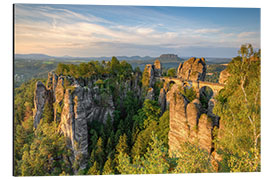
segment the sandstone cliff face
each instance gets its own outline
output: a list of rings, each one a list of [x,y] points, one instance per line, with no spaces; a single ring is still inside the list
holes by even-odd
[[[212,110],[214,106],[214,100],[210,100],[208,110],[204,110],[199,100],[195,99],[190,103],[179,91],[179,86],[175,83],[165,97],[167,101],[165,102],[169,104],[170,116],[170,129],[168,137],[169,139],[169,151],[171,155],[175,152],[179,150],[181,144],[185,142],[189,142],[195,144],[199,143],[197,144],[204,149],[210,153],[213,147],[212,141],[213,135],[212,137],[214,127],[218,127],[219,118],[212,113]],[[207,111],[207,114],[203,113],[203,112]]]
[[[154,65],[150,64],[147,64],[145,67],[144,71],[147,71],[149,79],[149,86],[151,89],[151,87],[153,88],[156,81],[156,77],[161,77],[162,73],[162,68],[161,64],[159,60],[156,60],[154,63]]]
[[[196,80],[204,81],[206,74],[206,66],[205,59],[203,58],[197,59],[194,57],[191,58],[183,63],[180,63],[178,68],[177,71],[177,76],[178,78],[187,80],[198,81]]]
[[[163,114],[166,110],[167,106],[166,102],[167,104],[166,96],[166,92],[165,88],[161,88],[159,95],[158,102],[160,106],[161,110],[161,114]]]
[[[220,72],[219,83],[222,84],[226,84],[227,79],[229,78],[230,74],[226,68],[225,70],[224,70]]]
[[[34,99],[34,103],[35,107],[34,112],[34,126],[37,127],[42,117],[43,110],[46,102],[53,104],[54,112],[54,120],[59,122],[59,127],[61,131],[67,139],[68,146],[72,151],[74,155],[70,158],[71,162],[78,161],[80,168],[82,169],[86,168],[88,156],[88,123],[94,121],[105,122],[110,114],[113,119],[113,114],[115,107],[113,97],[108,91],[101,90],[95,83],[98,79],[77,79],[67,76],[59,76],[54,73],[48,73],[47,88],[42,82],[37,82]],[[141,93],[140,80],[140,74],[135,74],[133,79],[128,80],[121,84],[121,92],[120,98],[124,98],[127,94],[128,91],[133,91],[139,98]]]
[[[37,128],[38,125],[42,116],[42,115],[46,101],[48,100],[48,92],[45,86],[42,82],[38,81],[36,84],[36,89],[34,93],[34,106],[35,108],[33,114],[34,124],[34,128]]]
[[[168,94],[167,98],[169,102],[170,116],[170,129],[168,137],[169,141],[168,140],[170,151],[171,152],[173,152],[177,150],[182,142],[186,142],[188,140],[189,132],[189,128],[187,123],[186,112],[186,107],[188,103],[186,99],[183,95],[179,93],[178,89],[178,85],[175,84],[168,93]]]
[[[154,69],[155,77],[160,77],[162,74],[162,68],[161,64],[159,60],[156,60],[154,63]]]
[[[155,83],[155,74],[154,65],[148,64],[145,66],[145,70],[143,71],[147,71],[149,79],[149,87],[153,87]]]

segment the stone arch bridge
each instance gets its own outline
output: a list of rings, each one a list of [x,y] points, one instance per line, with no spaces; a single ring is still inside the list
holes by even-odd
[[[213,92],[213,96],[215,96],[219,91],[225,87],[225,85],[224,84],[214,83],[203,81],[197,81],[185,80],[178,78],[163,77],[159,77],[158,79],[163,81],[164,83],[169,84],[174,83],[180,86],[186,86],[184,85],[191,86],[192,86],[196,92],[199,97],[200,88],[201,90],[203,87],[207,87],[211,88]]]

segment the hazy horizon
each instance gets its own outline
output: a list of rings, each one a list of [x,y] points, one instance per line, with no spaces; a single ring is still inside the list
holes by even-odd
[[[140,6],[111,6],[81,5],[15,4],[14,19],[15,54],[44,54],[52,56],[92,57],[131,56],[146,56],[157,57],[163,54],[176,54],[185,57],[192,56],[203,57],[230,58],[236,56],[238,50],[242,44],[249,43],[256,49],[260,48],[260,8],[210,8],[188,7]]]

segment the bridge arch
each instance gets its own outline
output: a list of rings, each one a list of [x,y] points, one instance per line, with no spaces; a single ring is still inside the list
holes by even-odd
[[[170,79],[169,84],[176,84],[176,82],[172,80],[171,81]]]
[[[207,86],[204,86],[200,88],[199,91],[198,96],[199,94],[199,99],[202,105],[205,109],[208,109],[208,104],[209,100],[213,98],[215,94],[213,89],[211,87]]]

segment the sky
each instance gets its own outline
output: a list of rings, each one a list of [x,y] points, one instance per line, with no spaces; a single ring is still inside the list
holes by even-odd
[[[238,50],[242,44],[248,43],[252,44],[254,48],[260,48],[260,8],[211,8],[189,7],[142,6],[105,6],[83,5],[60,5],[38,4],[16,4],[14,14],[14,45],[16,54],[24,54],[37,53],[55,56],[97,57],[102,56],[152,56],[157,57],[163,54],[172,53],[180,56],[213,57],[223,57],[230,58],[236,56]]]

